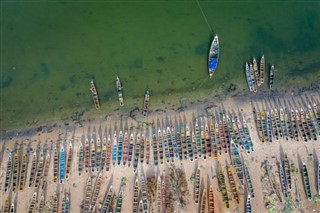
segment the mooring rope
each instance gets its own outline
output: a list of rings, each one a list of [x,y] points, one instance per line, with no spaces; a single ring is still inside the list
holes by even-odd
[[[213,32],[213,31],[209,23],[203,10],[198,0],[196,0],[196,1],[201,12],[205,20],[205,21],[207,24],[212,35],[214,35]]]

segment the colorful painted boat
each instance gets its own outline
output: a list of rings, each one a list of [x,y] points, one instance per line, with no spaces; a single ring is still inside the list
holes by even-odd
[[[149,91],[147,90],[144,97],[143,113],[143,116],[147,116],[149,108]]]
[[[266,119],[267,120],[265,111],[261,111],[260,113],[261,119],[262,128],[265,142],[266,141],[269,141],[268,132],[267,123]]]
[[[312,120],[312,123],[315,129],[316,133],[320,136],[320,126],[317,121],[316,113],[313,111],[312,105],[310,102],[308,105],[308,110]]]
[[[123,192],[122,190],[121,190],[118,197],[116,207],[116,213],[121,213],[122,204]]]
[[[219,120],[219,128],[221,147],[224,152],[224,153],[228,153],[227,146],[226,138],[225,136],[225,132],[223,126],[223,124],[221,120]]]
[[[318,163],[317,176],[317,183],[318,195],[320,195],[320,159],[318,159]]]
[[[138,133],[137,136],[135,147],[134,155],[134,159],[133,164],[134,172],[136,172],[138,166],[140,153],[140,133]]]
[[[69,178],[71,174],[71,169],[73,158],[73,149],[71,141],[69,144],[68,156],[67,161],[66,173],[65,178],[68,179],[69,179]]]
[[[186,127],[186,141],[187,147],[188,157],[190,160],[191,161],[193,160],[193,156],[192,143],[191,135],[190,130],[187,124]]]
[[[246,63],[245,68],[245,70],[247,82],[250,92],[254,92],[254,83],[252,82],[250,70],[248,63]]]
[[[96,141],[96,159],[95,166],[97,171],[99,171],[99,170],[101,167],[101,161],[102,147],[101,140],[99,134],[98,135]]]
[[[269,88],[272,89],[273,88],[274,80],[274,69],[275,71],[274,65],[272,65],[270,70],[269,83]]]
[[[141,196],[143,203],[143,213],[148,213],[148,207],[147,192],[145,180],[143,173],[141,176]]]
[[[294,140],[294,136],[292,127],[291,122],[291,118],[289,114],[289,112],[287,108],[284,109],[285,113],[285,119],[286,125],[290,139],[293,140]]]
[[[82,175],[83,167],[83,162],[84,164],[83,159],[84,161],[83,154],[83,146],[81,142],[79,146],[78,159],[78,175],[80,176]]]
[[[110,135],[109,135],[107,140],[107,144],[106,157],[106,171],[109,171],[110,169],[111,164],[112,152],[112,145]]]
[[[90,91],[92,92],[92,96],[94,104],[96,109],[100,109],[100,106],[98,94],[93,80],[91,80]]]
[[[274,136],[276,141],[280,140],[279,139],[279,135],[277,127],[276,122],[275,114],[273,109],[271,109],[270,114],[271,114],[271,118],[272,132]]]
[[[9,213],[10,209],[9,203],[9,199],[7,198],[6,198],[4,203],[3,210],[4,213]]]
[[[38,165],[36,171],[35,179],[34,184],[35,188],[39,188],[38,187],[40,184],[41,178],[42,180],[42,175],[43,171],[44,163],[45,160],[43,151],[41,149],[39,156],[38,163],[37,163]]]
[[[20,174],[19,181],[19,189],[22,190],[24,189],[26,183],[27,173],[27,154],[24,152],[23,152],[21,160],[21,165],[19,173]],[[49,168],[50,167],[46,168],[49,169]]]
[[[302,170],[303,174],[302,172],[303,177],[303,181],[306,194],[308,200],[311,201],[313,198],[311,190],[310,185],[309,177],[307,167],[305,163],[303,163],[303,172]]]
[[[137,177],[135,180],[134,188],[133,197],[133,205],[132,209],[133,207],[132,212],[134,213],[138,213],[139,199],[139,181]]]
[[[85,192],[85,196],[83,204],[84,208],[84,212],[89,212],[90,210],[91,193],[92,187],[92,180],[90,175],[89,174],[87,181],[86,180]]]
[[[113,192],[112,186],[111,184],[104,198],[101,208],[100,213],[104,213],[108,211],[106,210],[108,210],[111,203],[112,196]]]
[[[198,156],[200,158],[202,153],[201,140],[200,130],[199,128],[198,121],[197,118],[195,124],[195,128],[196,144]]]
[[[213,187],[214,186],[210,185],[209,192],[209,209],[208,207],[209,213],[214,213],[214,208],[215,210],[214,205],[214,196]]]
[[[117,165],[120,165],[121,163],[123,151],[123,134],[121,130],[119,132],[118,142],[117,153]]]
[[[85,172],[88,173],[90,169],[90,146],[88,138],[87,137],[85,141],[84,154],[84,162]]]
[[[15,153],[13,157],[13,167],[12,184],[12,191],[15,192],[18,186],[19,170],[19,157],[18,153]]]
[[[115,166],[117,161],[117,150],[118,144],[117,146],[118,142],[117,133],[115,130],[113,139],[112,154],[112,165]]]
[[[198,158],[198,156],[196,144],[196,138],[194,133],[192,130],[192,146],[193,154],[194,160],[197,160]],[[193,159],[189,159],[192,161]]]
[[[60,148],[59,159],[59,181],[61,185],[64,181],[65,171],[65,152],[64,147],[62,144]]]
[[[245,211],[245,213],[252,213],[252,210],[251,197],[249,193],[246,200]]]
[[[34,183],[36,173],[37,165],[37,154],[35,151],[33,154],[31,168],[29,178],[29,187],[32,187]],[[56,182],[58,174],[57,175],[58,171],[58,165],[56,169],[54,166],[54,182]],[[56,158],[57,162],[59,162],[58,159],[57,160]],[[8,173],[8,170],[7,171]]]
[[[134,147],[134,136],[132,132],[130,135],[130,140],[129,138],[130,142],[129,146],[128,159],[128,167],[132,166],[131,165],[133,153]]]
[[[152,133],[153,149],[153,158],[154,166],[158,166],[158,152],[157,145],[156,130],[154,126],[152,128]]]
[[[34,192],[34,193],[30,202],[29,208],[28,209],[28,213],[33,213],[35,211],[37,199],[37,192]]]
[[[258,69],[257,63],[255,58],[253,58],[253,68],[255,75],[255,81],[258,87],[259,86],[261,85],[260,78],[259,74]]]
[[[211,158],[212,156],[212,149],[211,145],[210,136],[209,128],[207,122],[205,122],[205,139],[206,147],[206,151],[208,158]]]
[[[251,64],[249,65],[250,69],[250,75],[253,86],[253,92],[257,92],[257,85],[256,85],[254,72],[253,65]]]
[[[226,187],[225,179],[222,168],[219,166],[218,172],[219,170],[218,179],[218,185],[220,190],[222,194],[223,201],[227,209],[228,208],[230,207],[229,201],[228,194]]]
[[[96,150],[95,139],[94,141],[93,136],[90,141],[90,164],[91,172],[94,172],[95,171],[96,163]]]
[[[244,171],[246,179],[246,183],[251,197],[253,198],[255,197],[254,194],[254,190],[250,174],[249,169],[249,168],[246,162],[244,162]]]
[[[145,136],[142,132],[141,136],[140,145],[140,163],[143,164],[145,155]]]
[[[281,122],[280,122],[278,110],[275,108],[274,111],[275,115],[274,113],[275,117],[276,127],[279,134],[280,138],[283,138],[283,132],[281,126]]]
[[[125,166],[128,160],[129,148],[129,139],[127,130],[125,130],[124,138],[123,147],[123,153],[122,162],[124,166]]]
[[[210,130],[210,139],[211,143],[212,151],[213,158],[217,159],[218,157],[218,151],[217,146],[215,133],[215,129],[212,117],[210,120],[209,132]]]
[[[207,189],[205,188],[204,187],[201,200],[200,213],[206,213],[207,199]]]
[[[230,150],[230,155],[232,167],[233,167],[235,171],[240,182],[243,183],[244,177],[243,165],[241,157],[239,152],[238,149],[233,141],[231,141]]]
[[[180,124],[180,138],[181,142],[182,152],[183,159],[185,159],[185,161],[188,157],[187,148],[186,137],[185,126],[184,124]]]
[[[12,154],[10,153],[8,153],[8,159],[7,164],[6,175],[5,179],[4,192],[7,192],[9,189],[11,185],[12,171]]]
[[[263,54],[260,61],[260,71],[259,69],[260,73],[259,72],[260,76],[260,81],[262,85],[264,83],[265,69],[265,59]]]
[[[233,176],[231,167],[227,167],[227,173],[230,186],[233,197],[235,200],[238,205],[240,202],[239,196],[237,188],[236,183]]]
[[[52,213],[58,213],[58,210],[59,198],[56,193],[55,195],[54,193],[52,201]]]
[[[98,198],[100,190],[102,183],[102,172],[100,172],[95,182],[95,183],[92,193],[90,205],[90,211],[93,212],[95,210],[96,202]]]
[[[310,114],[309,109],[306,109],[305,112],[305,117],[309,131],[310,131],[310,134],[313,140],[316,141],[317,141],[317,134],[314,124],[313,126],[312,118],[312,114]]]
[[[101,159],[101,170],[104,170],[106,163],[107,147],[107,141],[106,134],[107,136],[106,132],[104,135],[105,135],[102,142],[102,146]]]
[[[212,77],[217,68],[218,61],[219,57],[219,44],[218,35],[215,35],[212,42],[209,53],[208,60],[208,64],[209,78],[213,78]]]
[[[123,95],[122,86],[121,82],[118,76],[117,75],[116,81],[116,85],[119,102],[119,105],[122,106],[124,105]]]
[[[174,163],[174,156],[175,158],[174,153],[174,149],[172,141],[172,138],[171,129],[168,125],[167,130],[167,136],[168,142],[169,152],[171,163]]]
[[[194,195],[195,199],[195,203],[198,204],[200,199],[200,182],[201,178],[200,173],[200,167],[199,165],[196,171],[195,178],[194,194],[195,196]]]
[[[173,146],[174,154],[176,159],[180,158],[179,157],[179,151],[176,138],[175,129],[173,125],[171,128],[171,134]]]
[[[219,155],[222,155],[222,144],[220,135],[220,131],[219,126],[217,121],[216,119],[215,126],[215,134],[216,138],[217,150]]]
[[[70,198],[68,193],[66,193],[65,197],[66,195],[65,208],[65,212],[63,213],[69,213],[70,211]]]

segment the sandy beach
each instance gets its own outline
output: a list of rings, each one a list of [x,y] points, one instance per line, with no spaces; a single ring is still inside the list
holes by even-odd
[[[97,132],[102,131],[106,128],[109,135],[115,127],[122,129],[126,127],[135,133],[138,129],[147,127],[151,128],[151,124],[158,122],[168,124],[181,120],[193,125],[196,118],[206,120],[209,115],[224,111],[229,112],[240,111],[247,122],[254,145],[255,151],[248,156],[245,152],[241,152],[242,159],[248,164],[254,190],[255,196],[252,200],[252,212],[281,212],[286,209],[290,212],[319,212],[319,201],[308,201],[305,192],[301,172],[303,162],[307,165],[312,194],[315,198],[317,194],[315,168],[320,157],[320,149],[319,140],[306,143],[281,139],[272,143],[261,143],[258,138],[253,118],[251,101],[249,97],[238,97],[228,99],[218,104],[211,102],[188,105],[179,112],[178,109],[159,108],[150,113],[147,118],[143,117],[140,111],[132,111],[128,117],[117,113],[107,116],[94,114],[82,119],[81,123],[74,121],[64,121],[2,134],[1,154],[0,158],[1,164],[1,187],[2,195],[0,201],[0,206],[3,208],[6,197],[15,204],[16,212],[24,212],[29,206],[33,193],[37,192],[38,202],[44,190],[26,187],[22,190],[4,192],[4,185],[8,156],[9,152],[19,152],[21,157],[22,150],[28,152],[28,164],[27,181],[28,183],[31,167],[31,157],[38,145],[43,149],[47,147],[45,151],[52,154],[48,176],[48,186],[45,192],[45,212],[50,212],[54,195],[60,196],[59,213],[61,208],[61,202],[65,192],[70,193],[70,212],[81,212],[82,203],[84,199],[86,181],[89,175],[83,172],[80,177],[77,172],[78,162],[78,151],[80,143],[84,143],[84,138],[95,128]],[[230,154],[223,154],[216,160],[212,158],[205,159],[201,158],[195,161],[175,159],[174,165],[165,163],[156,167],[153,164],[152,141],[151,144],[150,164],[138,164],[138,173],[134,174],[132,166],[111,166],[110,171],[102,171],[102,186],[100,190],[95,210],[97,212],[111,183],[114,191],[113,206],[114,211],[119,190],[123,190],[123,200],[121,212],[132,212],[133,188],[136,175],[140,178],[142,170],[147,180],[148,205],[149,212],[157,212],[156,186],[151,183],[156,183],[158,176],[169,177],[173,170],[180,171],[184,174],[188,189],[183,189],[184,196],[179,198],[173,193],[171,202],[173,203],[174,212],[198,212],[200,206],[194,202],[194,187],[192,178],[199,165],[201,169],[201,189],[208,188],[212,184],[214,188],[214,198],[215,212],[245,212],[247,189],[239,181],[233,173],[235,179],[240,198],[240,204],[236,204],[232,196],[229,182],[226,173],[226,166],[230,164]],[[70,142],[73,146],[73,157],[70,177],[61,184],[53,182],[53,154],[52,147],[57,143],[61,143],[67,148]],[[285,152],[293,168],[297,168],[297,172],[292,172],[293,185],[288,199],[285,198],[281,190],[281,186],[277,164],[281,159]],[[230,205],[228,210],[223,203],[222,195],[219,189],[217,178],[218,164],[222,167],[224,172]],[[273,106],[280,103],[286,103],[294,100],[301,102],[301,97],[285,97],[266,104],[266,99],[255,99],[254,104],[265,109],[265,105]],[[268,164],[268,171],[273,181],[268,178],[265,173],[265,160]],[[280,191],[281,201],[272,190],[274,186]],[[319,97],[316,92],[308,96],[319,102]],[[90,174],[94,183],[99,173],[96,171]]]

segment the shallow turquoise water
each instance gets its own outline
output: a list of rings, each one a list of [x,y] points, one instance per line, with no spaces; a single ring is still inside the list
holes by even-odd
[[[149,88],[151,95],[151,104],[169,103],[182,97],[209,98],[219,94],[226,93],[231,84],[235,84],[238,91],[247,89],[243,68],[245,61],[265,55],[267,64],[276,66],[275,88],[282,89],[307,86],[313,84],[319,85],[320,73],[320,2],[312,1],[305,3],[301,1],[199,1],[210,26],[219,36],[221,53],[217,71],[212,79],[208,80],[207,67],[207,55],[209,46],[213,37],[196,1],[118,1],[73,2],[69,1],[59,2],[8,2],[2,2],[1,41],[1,110],[1,130],[29,122],[63,118],[75,111],[86,111],[94,109],[89,88],[91,79],[95,79],[103,112],[119,108],[115,86],[115,76],[119,75],[124,87],[125,107],[122,112],[127,112],[136,106],[142,107],[144,91]]]

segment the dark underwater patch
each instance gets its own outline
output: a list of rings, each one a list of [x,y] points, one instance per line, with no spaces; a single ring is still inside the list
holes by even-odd
[[[306,75],[318,72],[320,68],[320,62],[315,62],[317,63],[308,64],[310,65],[305,66],[302,68],[295,67],[289,70],[290,77],[291,76],[299,76]]]
[[[142,57],[139,57],[137,58],[132,61],[128,63],[128,68],[131,69],[139,69],[143,68],[143,61]]]
[[[162,63],[164,63],[166,60],[166,58],[162,56],[160,56],[156,58],[156,60]]]
[[[11,76],[5,76],[2,80],[1,78],[1,83],[0,88],[7,88],[11,85],[12,81],[13,80]]]
[[[208,51],[208,44],[204,42],[200,44],[195,47],[195,54],[197,55],[202,55],[200,56],[205,55],[206,55]]]
[[[280,52],[288,49],[285,44],[285,42],[278,38],[274,36],[273,32],[271,32],[262,27],[258,27],[255,32],[256,39],[258,44],[270,47],[274,52]]]

